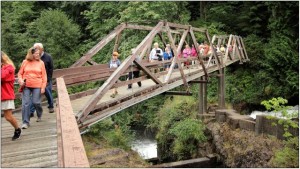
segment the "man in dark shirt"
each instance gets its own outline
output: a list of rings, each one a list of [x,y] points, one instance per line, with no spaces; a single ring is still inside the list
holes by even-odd
[[[53,61],[51,55],[45,52],[44,53],[44,49],[42,43],[35,43],[33,47],[39,49],[41,57],[41,59],[44,63],[47,75],[47,84],[45,90],[45,95],[47,99],[48,103],[49,114],[54,112],[53,100],[52,91],[52,84],[53,66]],[[31,112],[34,112],[34,110],[35,109],[31,108]]]
[[[138,70],[136,71],[130,71],[128,75],[128,79],[130,80],[134,78],[138,78],[140,75],[140,71]],[[141,60],[138,55],[137,57],[136,55],[136,59],[134,60],[139,61]],[[132,84],[128,84],[128,89],[131,89],[132,88]],[[142,85],[140,80],[138,83],[137,81],[138,86],[141,87]],[[134,48],[132,49],[131,50],[132,55],[135,50],[135,48]],[[135,65],[133,64],[133,62],[131,66]]]

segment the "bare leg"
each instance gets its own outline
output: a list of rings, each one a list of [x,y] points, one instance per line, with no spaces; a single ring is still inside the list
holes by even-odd
[[[4,116],[7,121],[11,123],[12,126],[16,129],[20,128],[19,127],[16,119],[13,115],[12,113],[12,109],[8,109],[10,110],[4,110]]]

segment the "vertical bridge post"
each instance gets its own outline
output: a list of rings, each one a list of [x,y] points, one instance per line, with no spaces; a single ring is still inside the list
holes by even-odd
[[[199,83],[199,97],[198,95],[199,99],[199,114],[202,115],[206,113],[207,113],[207,83]],[[205,76],[201,76],[200,79],[200,81],[205,81]]]
[[[220,72],[220,74],[218,78],[218,107],[221,109],[225,108],[225,73],[224,68],[221,68],[219,72]]]

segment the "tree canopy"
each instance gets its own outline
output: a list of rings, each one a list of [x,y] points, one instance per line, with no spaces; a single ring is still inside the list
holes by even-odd
[[[47,52],[51,54],[54,60],[55,69],[69,67],[79,58],[122,22],[131,22],[143,25],[153,25],[160,20],[208,28],[209,34],[237,34],[243,37],[250,60],[242,66],[234,65],[226,68],[226,78],[227,102],[235,104],[243,102],[258,105],[261,101],[280,96],[296,103],[299,102],[299,20],[299,2],[295,1],[286,2],[282,1],[213,1],[189,2],[179,1],[175,2],[167,1],[114,1],[108,2],[82,1],[78,2],[48,1],[1,1],[1,49],[9,55],[18,67],[25,57],[27,49],[31,47],[34,42],[42,42]],[[125,31],[119,48],[122,60],[128,56],[128,51],[142,40],[148,32]],[[109,44],[92,59],[99,63],[106,63],[111,55],[113,44]],[[210,90],[215,90],[213,86]]]

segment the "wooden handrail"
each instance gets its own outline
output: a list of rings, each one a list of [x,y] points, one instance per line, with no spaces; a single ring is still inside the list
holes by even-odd
[[[69,168],[70,167],[75,167],[86,168],[90,167],[80,134],[73,110],[71,104],[65,83],[63,78],[56,78],[58,94],[57,104],[58,102],[57,111],[57,122],[58,144],[58,163],[59,167]]]

